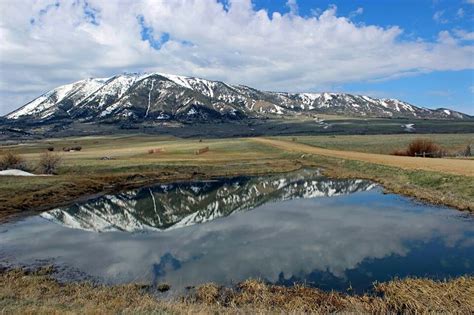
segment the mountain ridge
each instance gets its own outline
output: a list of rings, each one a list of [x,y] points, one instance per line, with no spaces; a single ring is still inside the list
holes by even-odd
[[[89,78],[61,86],[47,92],[16,110],[3,117],[11,121],[26,119],[41,122],[47,122],[71,119],[83,122],[172,121],[192,121],[239,120],[247,118],[279,118],[301,116],[314,117],[318,114],[330,114],[360,117],[410,118],[431,119],[471,119],[469,115],[445,108],[431,109],[420,107],[395,99],[380,99],[367,96],[344,93],[296,93],[263,91],[243,85],[233,85],[223,82],[156,72],[150,73],[128,73],[105,78]]]

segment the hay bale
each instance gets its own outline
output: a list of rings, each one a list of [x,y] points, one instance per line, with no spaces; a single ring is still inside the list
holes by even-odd
[[[153,154],[162,153],[164,151],[163,148],[156,148],[152,149],[149,149],[148,152],[149,154]]]
[[[209,151],[209,147],[208,146],[200,149],[198,149],[195,151],[195,155],[199,155]]]

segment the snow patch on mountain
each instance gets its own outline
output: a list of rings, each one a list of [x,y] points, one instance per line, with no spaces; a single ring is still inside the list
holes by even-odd
[[[132,118],[137,119],[181,119],[180,113],[188,113],[189,106],[196,105],[206,108],[204,115],[187,115],[192,119],[210,119],[210,117],[226,117],[226,119],[238,119],[238,117],[266,117],[270,115],[305,115],[313,117],[316,113],[371,117],[440,118],[450,118],[461,119],[470,117],[461,113],[446,109],[433,110],[417,107],[397,99],[378,99],[367,96],[341,93],[293,93],[260,91],[243,85],[231,85],[221,82],[157,72],[140,74],[124,74],[106,78],[84,80],[62,86],[48,92],[5,117],[9,119],[27,118],[33,120],[50,120],[67,118],[89,121],[109,119],[118,121]]]

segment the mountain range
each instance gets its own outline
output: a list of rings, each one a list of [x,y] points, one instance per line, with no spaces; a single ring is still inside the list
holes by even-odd
[[[4,116],[5,121],[25,120],[29,122],[48,123],[63,121],[119,123],[128,122],[141,122],[192,121],[203,122],[240,120],[248,118],[283,118],[303,116],[317,118],[316,114],[331,114],[361,117],[408,118],[433,119],[468,119],[473,117],[456,111],[444,108],[434,109],[423,108],[395,99],[380,99],[367,96],[342,93],[293,93],[264,91],[242,85],[231,85],[223,82],[207,80],[199,78],[157,73],[123,74],[107,78],[91,78],[58,87],[40,96],[18,109]]]

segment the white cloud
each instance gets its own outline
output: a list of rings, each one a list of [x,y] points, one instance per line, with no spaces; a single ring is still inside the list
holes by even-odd
[[[470,32],[460,29],[455,29],[453,32],[455,36],[462,40],[466,41],[470,41],[474,40],[474,32]]]
[[[351,12],[350,11],[349,17],[352,18],[359,15],[363,14],[364,11],[362,7],[360,7],[355,10]]]
[[[290,9],[290,13],[296,15],[298,14],[298,9],[299,11],[298,5],[296,0],[287,0],[286,4],[289,9]]]
[[[444,16],[445,11],[443,10],[439,10],[441,11],[436,11],[433,16],[433,20],[441,24],[445,24],[449,22]]]
[[[473,46],[459,43],[460,39],[447,32],[441,32],[436,42],[401,39],[402,29],[396,26],[385,28],[374,25],[356,25],[347,17],[337,16],[335,7],[330,7],[315,16],[303,17],[296,15],[297,1],[288,1],[292,13],[269,13],[263,10],[255,10],[250,0],[230,1],[226,6],[213,0],[187,1],[171,1],[133,0],[111,1],[94,0],[62,1],[57,7],[54,0],[23,1],[3,0],[0,4],[1,15],[0,24],[0,86],[1,107],[0,113],[4,114],[46,91],[57,86],[91,76],[108,76],[127,71],[156,71],[197,76],[243,84],[265,89],[296,91],[312,91],[350,82],[393,78],[429,71],[472,69]],[[158,39],[164,34],[169,34],[169,42],[162,41],[158,51],[139,35],[142,31],[139,17],[143,17],[143,23],[149,27],[148,33]]]
[[[459,18],[463,18],[465,14],[465,12],[463,8],[459,8],[457,11],[457,17]]]

